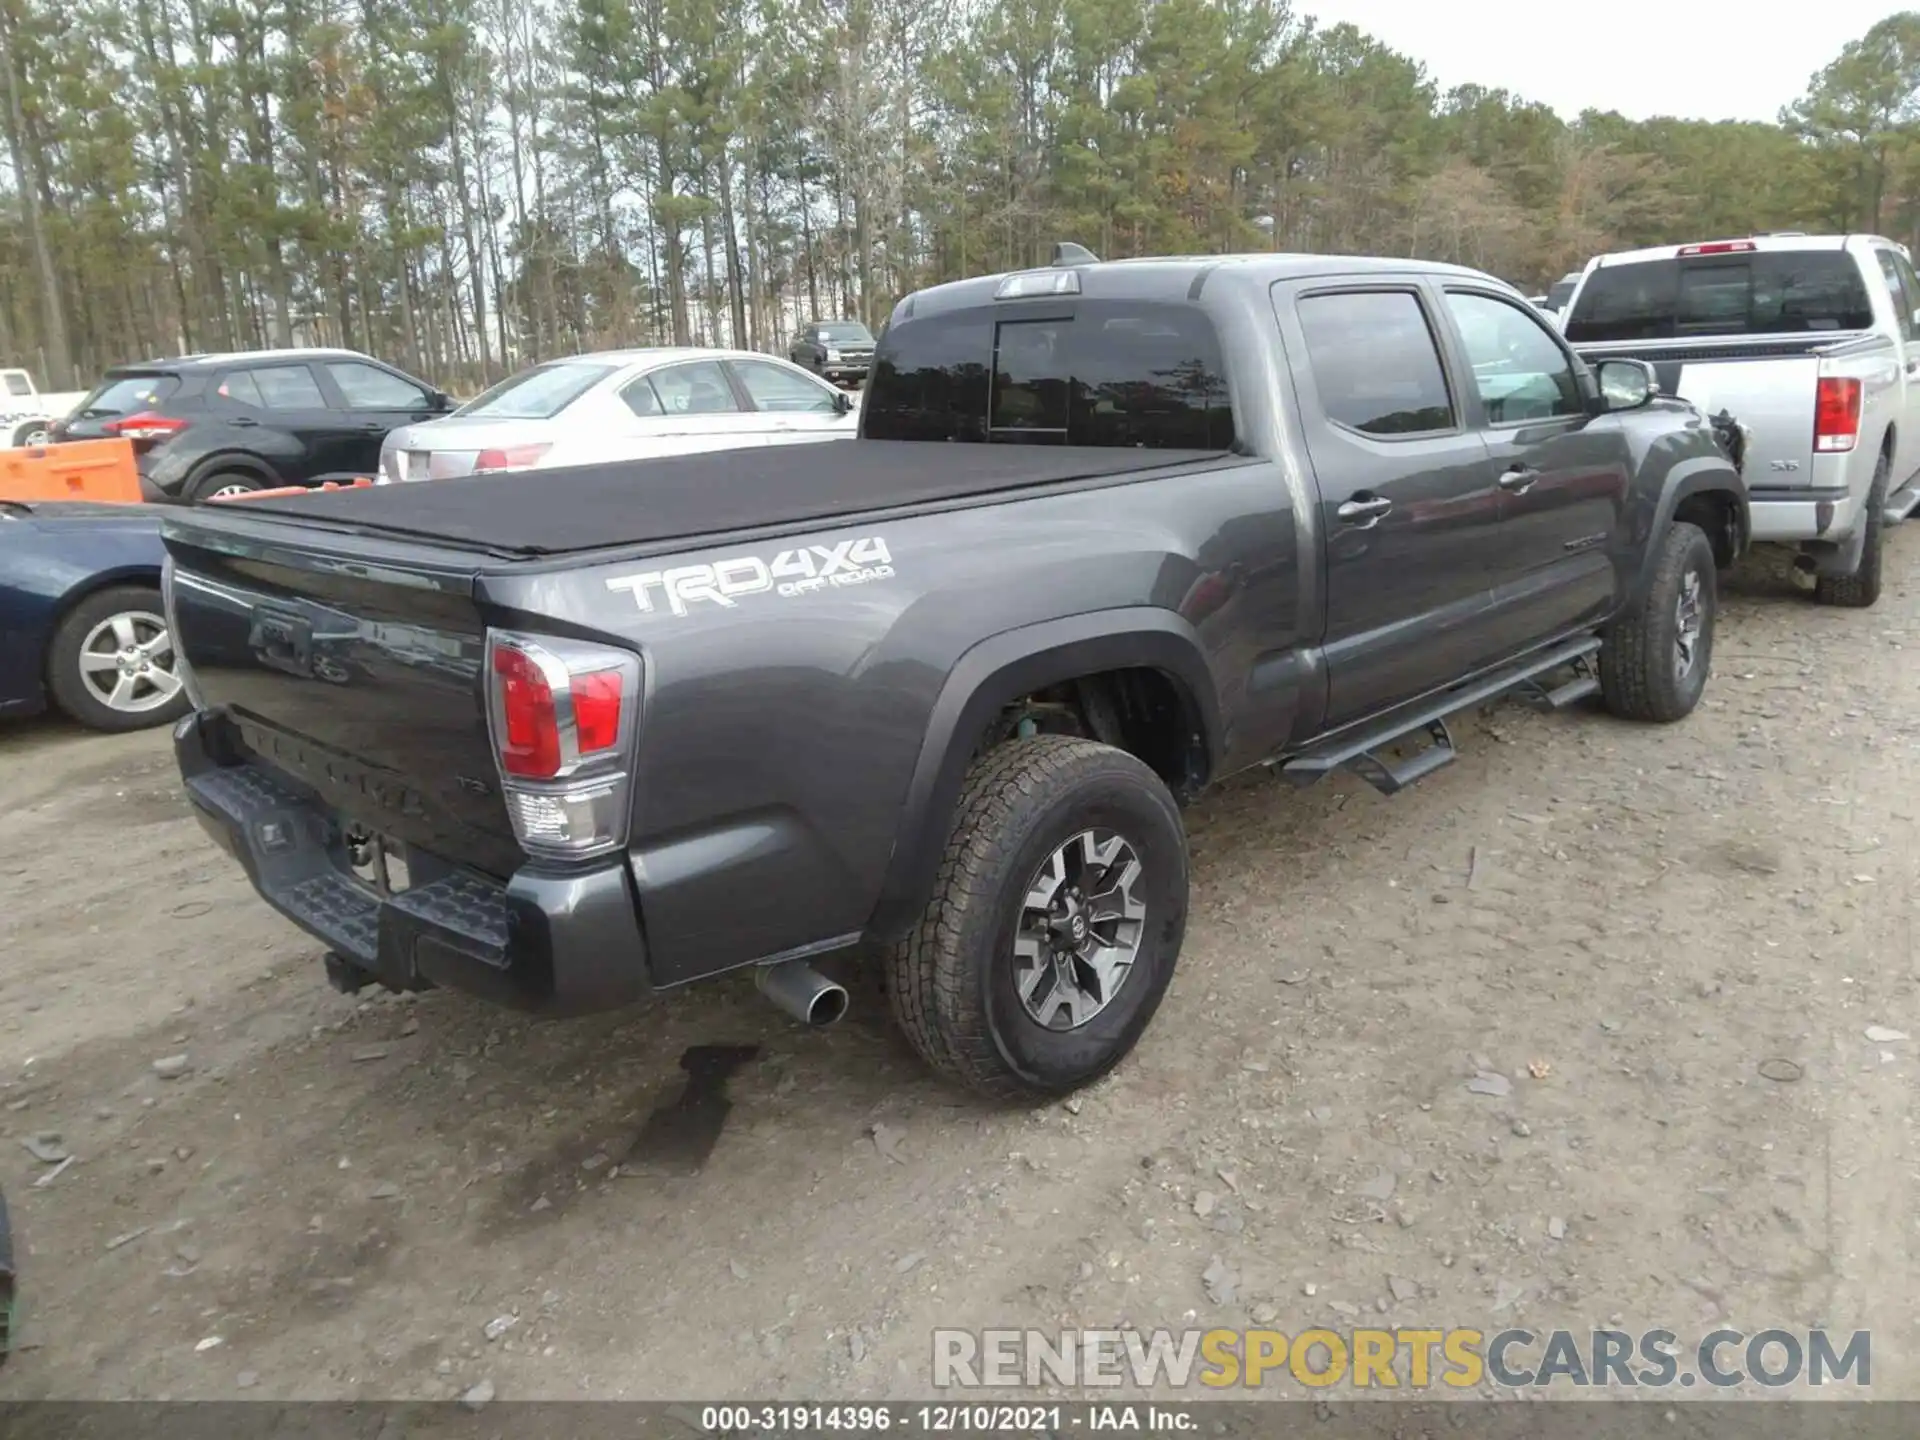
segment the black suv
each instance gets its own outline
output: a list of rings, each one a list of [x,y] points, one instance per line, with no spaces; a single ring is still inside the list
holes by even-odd
[[[357,352],[327,348],[192,355],[115,367],[73,413],[53,428],[51,438],[56,442],[119,437],[133,441],[143,494],[150,500],[200,500],[254,490],[376,474],[383,437],[395,427],[449,413],[456,403],[442,391]]]
[[[876,344],[875,338],[867,326],[857,321],[812,322],[798,330],[789,348],[789,359],[836,384],[859,384],[865,381],[871,366]]]

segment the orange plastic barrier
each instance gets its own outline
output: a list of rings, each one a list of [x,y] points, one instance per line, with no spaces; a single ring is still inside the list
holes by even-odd
[[[291,486],[236,493],[214,498],[215,503],[222,503],[272,497],[303,495],[351,488],[355,489],[372,487],[372,478],[362,477],[352,480],[347,486],[334,481],[327,481],[318,486]]]
[[[142,497],[131,441],[116,438],[34,447],[0,449],[0,500],[35,502],[77,500],[112,503],[141,503]]]

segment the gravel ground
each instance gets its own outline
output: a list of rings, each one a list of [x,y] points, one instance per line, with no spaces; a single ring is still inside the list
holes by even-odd
[[[353,1000],[325,988],[317,946],[268,911],[183,811],[164,736],[88,737],[52,723],[0,730],[0,1174],[21,1248],[23,1349],[0,1374],[0,1398],[442,1398],[486,1381],[500,1398],[927,1396],[934,1326],[1400,1325],[1871,1328],[1876,1396],[1920,1397],[1910,1239],[1916,1221],[1913,1081],[1920,1041],[1867,1039],[1869,1026],[1920,1034],[1913,927],[1920,754],[1920,538],[1894,534],[1886,597],[1869,613],[1816,610],[1765,564],[1734,577],[1703,710],[1672,729],[1503,707],[1460,723],[1462,761],[1391,802],[1345,777],[1304,793],[1263,775],[1231,781],[1194,810],[1195,903],[1180,975],[1136,1056],[1075,1101],[1031,1111],[987,1109],[925,1077],[864,987],[846,1025],[804,1034],[735,982],[601,1020],[537,1026],[452,994]],[[679,1087],[682,1051],[709,1042],[762,1047],[731,1084],[733,1111],[705,1168],[681,1177],[619,1164],[647,1114]]]

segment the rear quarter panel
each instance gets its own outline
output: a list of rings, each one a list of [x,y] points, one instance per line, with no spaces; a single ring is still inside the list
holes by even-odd
[[[1140,622],[1163,627],[1190,651],[1207,709],[1227,718],[1214,742],[1225,765],[1294,725],[1307,686],[1289,658],[1302,631],[1297,530],[1289,497],[1273,463],[1235,461],[1169,478],[1139,479],[706,550],[481,580],[481,598],[502,618],[618,639],[643,653],[648,697],[640,744],[631,858],[657,984],[671,984],[762,958],[845,945],[868,928],[897,853],[930,826],[944,839],[948,815],[919,815],[928,760],[979,737],[942,733],[965,709],[954,697],[980,680],[965,658],[1013,632],[1008,655],[1045,645],[1049,624],[1096,634]],[[654,574],[701,565],[745,583],[758,563],[772,574],[769,588],[671,606]],[[822,573],[874,572],[859,583],[806,584],[800,552]]]
[[[199,476],[229,470],[257,477],[265,485],[287,484],[287,476],[299,470],[305,450],[297,439],[266,421],[255,427],[234,428],[213,417],[198,416],[188,430],[138,457],[141,473],[150,483],[174,495]]]

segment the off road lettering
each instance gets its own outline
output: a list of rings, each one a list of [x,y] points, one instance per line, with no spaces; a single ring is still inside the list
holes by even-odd
[[[884,539],[878,536],[779,551],[770,563],[757,556],[742,556],[710,564],[700,564],[607,579],[608,589],[630,593],[640,611],[653,614],[662,602],[673,615],[686,617],[694,604],[704,601],[732,609],[741,597],[773,590],[786,599],[828,588],[868,583],[893,577],[890,551]]]

